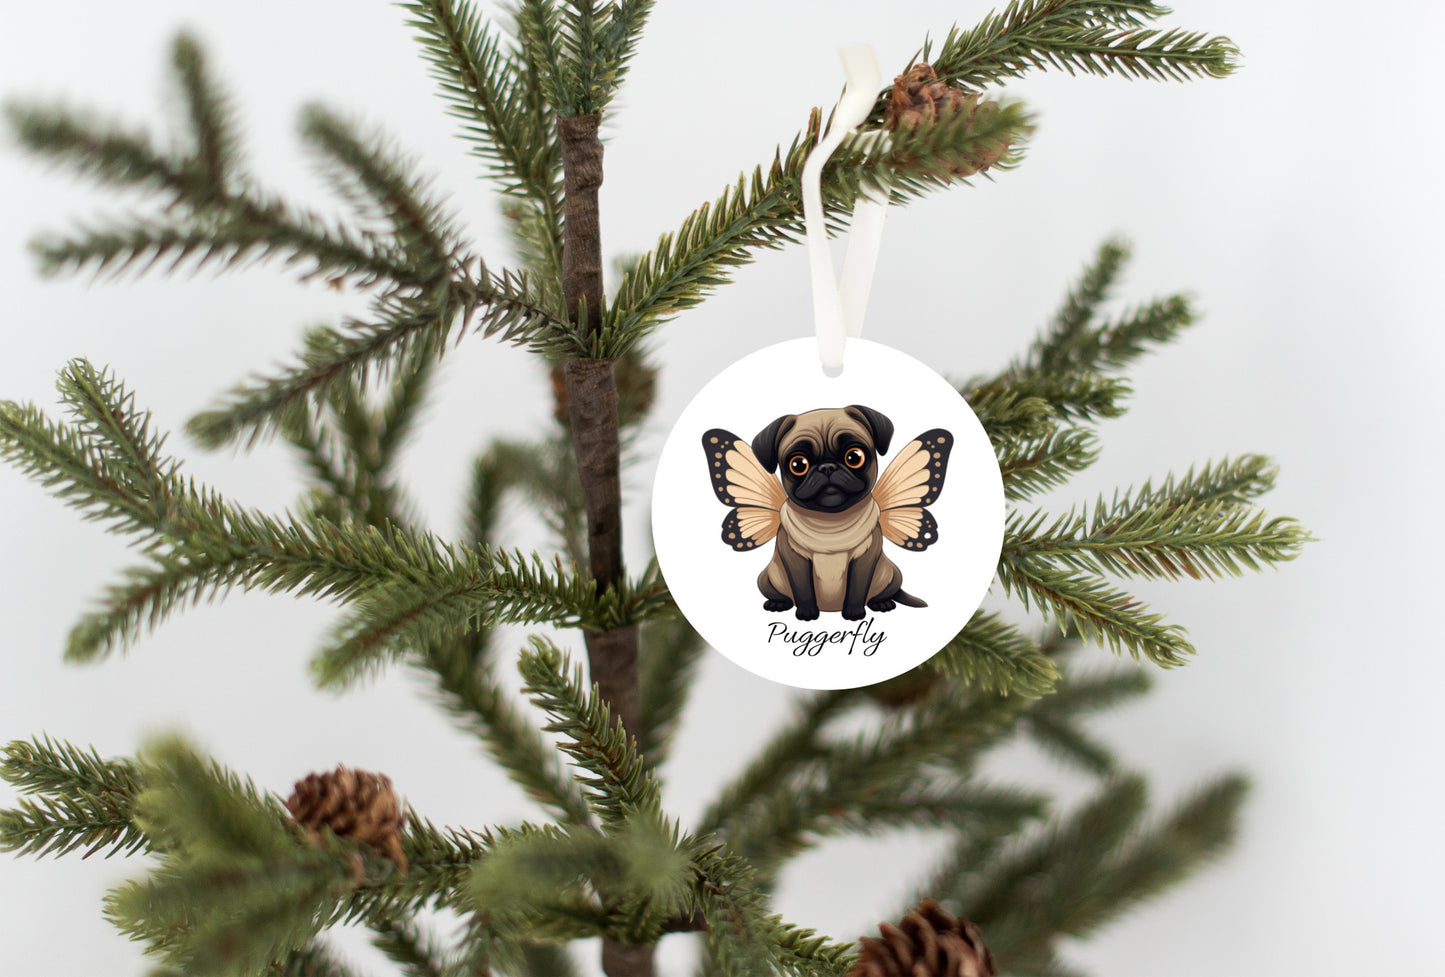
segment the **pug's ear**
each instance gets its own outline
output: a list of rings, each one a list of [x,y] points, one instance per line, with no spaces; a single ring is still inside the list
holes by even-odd
[[[868,407],[859,405],[853,405],[846,408],[845,412],[864,423],[872,433],[874,450],[880,454],[886,453],[893,435],[894,427],[890,419],[878,411]]]
[[[753,438],[750,445],[756,458],[768,473],[775,473],[778,463],[778,450],[781,439],[796,422],[796,415],[789,414],[781,416],[769,424]]]

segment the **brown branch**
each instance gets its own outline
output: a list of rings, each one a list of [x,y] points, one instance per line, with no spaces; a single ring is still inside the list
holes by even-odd
[[[572,442],[587,513],[589,566],[599,591],[622,583],[620,452],[617,384],[611,359],[573,358],[563,368]],[[598,136],[599,114],[559,118],[558,123],[564,177],[565,209],[562,273],[565,307],[569,320],[594,336],[601,330],[604,307],[598,193],[603,177],[603,146]],[[635,624],[603,632],[586,633],[590,673],[600,692],[630,734],[639,729],[638,629]],[[654,977],[653,947],[608,940],[603,941],[603,968],[608,977]]]

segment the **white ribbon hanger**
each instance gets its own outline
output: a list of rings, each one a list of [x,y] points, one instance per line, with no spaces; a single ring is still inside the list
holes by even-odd
[[[824,371],[833,377],[841,373],[847,337],[860,337],[880,245],[888,200],[886,192],[865,188],[861,190],[853,209],[841,283],[835,279],[821,192],[821,172],[836,148],[866,119],[876,101],[881,79],[872,45],[857,45],[839,49],[846,77],[845,90],[834,111],[829,130],[806,160],[802,174],[802,195],[811,277],[816,337]]]

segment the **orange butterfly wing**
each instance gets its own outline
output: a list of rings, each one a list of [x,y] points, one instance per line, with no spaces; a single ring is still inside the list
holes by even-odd
[[[875,484],[873,496],[880,509],[880,526],[885,538],[909,550],[923,550],[938,540],[937,523],[925,507],[934,504],[942,490],[953,439],[949,431],[942,429],[931,429],[917,437],[902,448]]]
[[[780,523],[780,510],[786,498],[780,481],[768,472],[757,459],[749,445],[724,429],[710,429],[702,436],[702,444],[707,456],[713,490],[721,502],[733,509],[723,520],[722,535],[723,542],[738,551],[752,550],[769,541],[777,534]]]

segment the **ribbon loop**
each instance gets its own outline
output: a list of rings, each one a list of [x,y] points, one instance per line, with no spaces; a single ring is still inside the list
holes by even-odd
[[[862,190],[853,207],[841,285],[835,277],[828,241],[827,226],[821,191],[821,173],[827,161],[845,139],[866,119],[876,100],[881,78],[871,45],[856,45],[839,50],[846,77],[846,88],[833,113],[829,129],[806,160],[802,174],[802,196],[811,275],[815,330],[823,370],[833,376],[841,371],[846,338],[860,336],[881,239],[887,204],[886,193]]]

